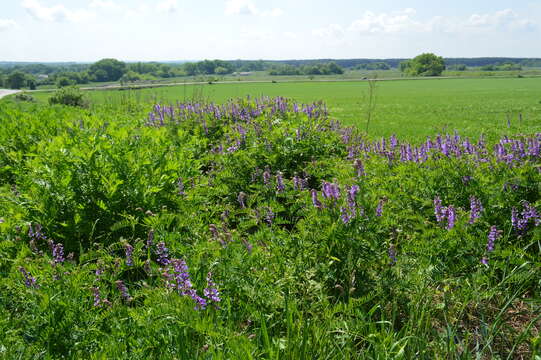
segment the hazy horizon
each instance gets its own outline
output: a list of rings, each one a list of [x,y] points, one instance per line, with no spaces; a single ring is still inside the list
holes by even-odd
[[[4,0],[0,6],[0,60],[28,62],[94,62],[103,58],[115,58],[125,61],[184,61],[180,59],[210,59],[245,60],[264,59],[281,60],[304,59],[360,59],[410,58],[422,52],[432,52],[447,58],[503,57],[524,58],[541,57],[538,49],[534,46],[541,34],[541,3],[529,0],[511,2],[500,0],[481,0],[474,3],[458,0],[453,3],[438,3],[419,0],[407,1],[385,0],[375,3],[357,0],[346,0],[336,3],[320,0],[298,0],[293,3],[283,0],[268,1],[256,0],[213,0],[202,2],[190,0]]]

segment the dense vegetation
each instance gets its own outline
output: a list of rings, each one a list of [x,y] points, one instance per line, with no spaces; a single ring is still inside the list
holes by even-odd
[[[0,62],[0,87],[15,88],[27,88],[31,89],[41,85],[54,85],[61,87],[94,82],[115,82],[120,81],[121,83],[146,82],[180,77],[221,76],[241,73],[266,72],[270,75],[306,75],[311,77],[321,75],[339,75],[346,71],[385,71],[402,67],[404,71],[409,60],[403,59],[344,59],[333,60],[329,59],[307,60],[234,60],[230,61],[220,60],[207,60],[196,62],[171,62],[167,63],[151,62],[126,63],[115,59],[104,59],[92,64],[62,63],[51,63],[45,64]],[[478,69],[482,71],[519,71],[525,68],[541,67],[541,59],[503,58],[452,58],[444,59],[447,70],[461,71]],[[406,71],[410,75],[417,76],[416,71]]]
[[[532,357],[540,352],[541,205],[540,134],[528,134],[491,141],[481,136],[471,139],[455,134],[434,136],[409,143],[396,136],[376,140],[329,117],[325,103],[304,105],[282,98],[237,99],[221,105],[194,101],[148,106],[132,101],[83,109],[2,101],[0,108],[0,197],[0,277],[0,354],[13,358],[197,358],[463,358]]]

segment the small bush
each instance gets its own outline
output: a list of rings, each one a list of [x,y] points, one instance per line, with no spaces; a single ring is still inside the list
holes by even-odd
[[[58,104],[77,107],[88,107],[88,102],[82,91],[75,87],[65,87],[67,88],[62,88],[56,91],[53,96],[49,100],[50,105]]]
[[[35,102],[35,98],[32,96],[25,93],[19,93],[15,95],[15,99],[16,101],[29,102]]]

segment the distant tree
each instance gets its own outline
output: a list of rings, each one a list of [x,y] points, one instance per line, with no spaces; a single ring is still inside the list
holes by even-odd
[[[126,65],[125,63],[115,59],[103,59],[91,65],[89,69],[89,75],[97,81],[101,82],[108,81],[118,81],[123,75],[126,71]]]
[[[120,78],[120,82],[123,83],[125,83],[139,81],[143,78],[141,76],[139,73],[132,71],[128,71]]]
[[[230,72],[227,68],[219,66],[214,69],[214,72],[219,75],[224,75],[230,73]]]
[[[20,71],[14,71],[8,75],[6,83],[8,88],[15,89],[20,89],[26,85],[26,74]]]
[[[445,68],[445,63],[443,58],[431,53],[424,53],[419,55],[413,59],[406,62],[400,63],[400,69],[405,72],[409,75],[418,76],[440,76]]]
[[[37,86],[37,83],[35,78],[31,76],[27,77],[27,82],[26,86],[31,90],[35,90]]]
[[[58,77],[56,83],[57,87],[60,88],[75,85],[76,83],[77,82],[72,79],[71,79],[66,76],[60,76],[62,77]]]

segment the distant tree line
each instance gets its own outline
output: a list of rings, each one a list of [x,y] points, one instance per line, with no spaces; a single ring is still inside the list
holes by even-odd
[[[147,62],[126,63],[115,59],[103,59],[93,64],[71,63],[36,63],[0,62],[0,86],[11,88],[34,88],[39,85],[55,85],[59,87],[94,82],[135,82],[186,76],[225,75],[240,72],[266,71],[271,75],[317,75],[342,74],[346,69],[355,70],[388,70],[393,68],[402,70],[405,74],[419,76],[435,76],[443,71],[441,65],[443,60],[443,69],[463,71],[473,68],[485,71],[521,70],[525,67],[541,67],[541,59],[537,58],[448,58],[435,60],[428,57],[420,62],[413,59],[339,59],[287,60],[206,60],[194,62],[173,62],[169,63]],[[423,64],[422,61],[431,62]]]
[[[342,74],[344,73],[344,69],[333,62],[328,62],[330,63],[297,66],[285,64],[283,65],[272,65],[269,70],[269,75],[323,75]]]

